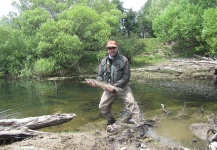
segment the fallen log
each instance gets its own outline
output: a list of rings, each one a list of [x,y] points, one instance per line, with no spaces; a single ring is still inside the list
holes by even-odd
[[[76,115],[77,114],[55,114],[53,115],[49,115],[34,117],[25,118],[21,119],[4,119],[0,120],[0,132],[2,127],[9,127],[15,129],[19,128],[20,127],[26,127],[30,129],[38,129],[51,126],[59,125],[63,123],[71,121]]]
[[[24,138],[35,136],[40,134],[44,132],[38,131],[34,131],[34,130],[43,128],[51,126],[54,126],[71,121],[76,115],[77,114],[55,114],[53,115],[48,115],[35,117],[31,117],[19,119],[4,119],[0,120],[0,141],[7,139],[7,140],[11,140],[19,138],[26,139]]]
[[[213,61],[201,60],[180,60],[174,59],[169,61],[174,62],[180,62],[185,63],[188,64],[186,63],[197,64],[217,64],[217,61]]]
[[[210,57],[205,57],[197,55],[194,54],[194,56],[198,58],[198,59],[210,61],[214,61],[217,60]]]
[[[28,129],[22,129],[20,130],[16,130],[4,131],[0,131],[0,143],[13,142],[18,141],[31,137],[40,135],[45,133],[46,132],[32,130]]]

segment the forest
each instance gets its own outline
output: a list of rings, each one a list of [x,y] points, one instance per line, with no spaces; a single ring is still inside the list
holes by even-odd
[[[141,8],[138,12],[131,9],[124,8],[122,0],[19,0],[12,3],[18,12],[11,12],[7,15],[0,18],[0,77],[10,76],[11,77],[31,77],[64,76],[80,73],[82,68],[89,68],[97,66],[99,62],[107,53],[105,46],[109,40],[116,40],[119,44],[119,50],[131,60],[136,57],[146,57],[153,52],[147,48],[146,40],[150,39],[156,41],[160,41],[162,45],[164,54],[160,57],[170,57],[177,53],[176,57],[190,57],[194,54],[213,57],[217,54],[217,0],[148,0],[143,4],[141,4]],[[154,42],[153,47],[158,42]],[[164,48],[168,46],[172,48]]]

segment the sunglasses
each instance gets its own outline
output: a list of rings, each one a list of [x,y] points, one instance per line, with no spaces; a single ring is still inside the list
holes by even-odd
[[[116,49],[118,47],[107,47],[108,50]]]

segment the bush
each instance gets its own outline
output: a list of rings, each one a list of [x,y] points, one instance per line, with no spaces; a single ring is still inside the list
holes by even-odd
[[[37,76],[44,77],[49,75],[56,70],[56,61],[52,59],[48,59],[42,58],[44,59],[40,59],[35,62],[34,67],[34,71]]]
[[[146,46],[145,45],[144,41],[141,38],[140,40],[136,34],[130,34],[132,35],[128,38],[125,37],[120,35],[116,37],[115,37],[114,41],[115,39],[119,45],[119,52],[127,57],[132,64],[131,60],[132,61],[133,60],[132,57],[140,54],[144,52]]]
[[[217,9],[211,8],[206,10],[205,11],[203,17],[204,18],[203,25],[202,37],[210,48],[209,51],[210,54],[212,55],[216,55],[217,53],[217,36],[216,38],[217,32]]]

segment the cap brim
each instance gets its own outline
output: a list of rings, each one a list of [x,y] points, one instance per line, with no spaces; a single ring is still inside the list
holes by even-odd
[[[117,45],[107,45],[106,47],[108,48],[109,47],[117,47]]]

